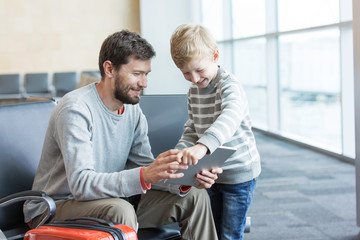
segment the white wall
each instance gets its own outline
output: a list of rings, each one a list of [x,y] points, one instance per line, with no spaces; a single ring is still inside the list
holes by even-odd
[[[156,52],[156,56],[152,62],[152,71],[148,77],[148,87],[144,90],[144,94],[148,95],[153,94],[179,94],[186,93],[189,85],[183,77],[181,73],[176,67],[171,58],[170,51],[170,37],[177,26],[184,23],[200,23],[200,15],[199,0],[140,0],[140,19],[141,35],[152,44]]]
[[[23,74],[28,73],[72,71],[98,70],[98,55],[102,43],[107,36],[122,29],[128,29],[136,32],[140,32],[139,11],[139,2],[131,0],[108,0],[105,5],[103,1],[91,0],[64,0],[58,1],[36,0],[18,0],[14,1],[0,0],[0,73],[4,74],[13,73]]]

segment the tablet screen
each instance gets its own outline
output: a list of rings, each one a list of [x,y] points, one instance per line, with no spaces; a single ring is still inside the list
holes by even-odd
[[[198,186],[199,184],[195,177],[197,172],[198,173],[202,171],[200,170],[209,170],[216,167],[221,167],[224,163],[236,150],[235,148],[227,147],[222,146],[222,147],[217,148],[211,155],[205,155],[201,160],[200,159],[196,165],[189,165],[188,169],[184,170],[179,170],[176,172],[183,172],[184,176],[180,178],[174,179],[169,179],[165,180],[165,183],[170,184],[181,185],[194,186]]]

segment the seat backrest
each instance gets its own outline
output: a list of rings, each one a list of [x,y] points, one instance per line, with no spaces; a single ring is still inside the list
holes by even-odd
[[[23,97],[23,89],[20,74],[0,74],[0,99],[19,99]]]
[[[0,94],[17,94],[21,93],[21,81],[20,74],[0,74]]]
[[[6,105],[0,105],[0,198],[18,192],[31,189],[33,181],[40,158],[44,139],[51,113],[56,104],[52,101],[43,101],[41,102],[34,102]],[[21,203],[0,209],[0,229],[4,230],[24,223]]]
[[[29,74],[25,74],[24,78],[25,84],[26,93],[28,94],[35,93],[49,93],[50,91],[50,87],[49,74],[47,73],[27,73]]]
[[[53,79],[56,97],[61,97],[67,93],[73,90],[77,87],[78,81],[79,81],[77,72],[58,72],[53,74]]]
[[[140,105],[144,114],[147,118],[149,131],[148,134],[153,153],[156,158],[158,154],[175,147],[183,132],[184,125],[188,118],[187,103],[187,98],[186,94],[180,94],[178,95],[145,95],[141,96]]]

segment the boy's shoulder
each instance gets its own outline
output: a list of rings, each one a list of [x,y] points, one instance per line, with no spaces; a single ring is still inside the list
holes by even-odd
[[[236,76],[225,69],[220,67],[218,71],[219,80],[218,80],[221,85],[234,84],[240,84],[240,82],[238,78]]]

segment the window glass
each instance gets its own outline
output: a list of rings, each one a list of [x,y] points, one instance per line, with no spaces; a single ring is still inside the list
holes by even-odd
[[[223,1],[221,0],[202,0],[202,9],[201,7],[202,13],[201,11],[202,17],[202,24],[208,28],[209,28],[213,35],[216,40],[222,40],[225,38],[223,24]]]
[[[341,151],[341,114],[340,81],[340,66],[339,29],[333,29],[329,30],[320,30],[311,32],[279,36],[279,63],[280,85],[280,122],[282,131],[312,142],[329,147],[336,151]]]
[[[258,35],[265,33],[265,0],[232,0],[232,18],[233,38],[237,38]]]
[[[262,126],[266,126],[267,120],[267,106],[266,101],[267,97],[266,80],[266,42],[265,38],[252,39],[254,40],[238,41],[234,42],[234,67],[234,73],[243,85],[248,98],[251,117],[254,123]]]
[[[279,31],[284,31],[317,26],[331,24],[339,22],[339,1],[337,0],[278,0],[278,23]]]
[[[232,68],[233,66],[232,58],[233,56],[233,46],[232,42],[221,42],[223,43],[218,43],[219,57],[218,64],[226,69],[231,72],[233,72]]]

